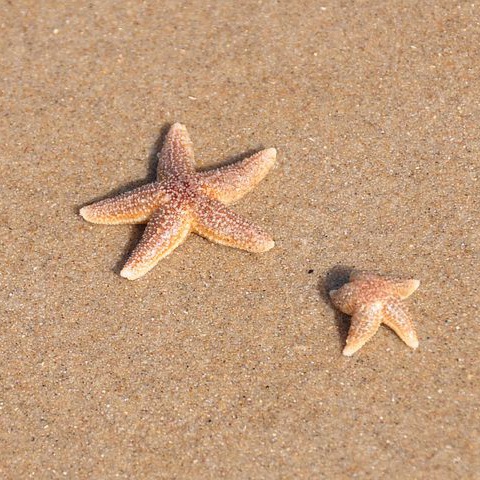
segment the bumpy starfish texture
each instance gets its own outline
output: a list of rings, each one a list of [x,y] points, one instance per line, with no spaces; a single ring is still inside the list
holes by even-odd
[[[147,223],[143,236],[130,256],[121,272],[122,277],[132,280],[141,277],[182,243],[191,231],[214,242],[252,252],[266,252],[274,246],[274,240],[259,227],[234,212],[225,205],[240,199],[264,178],[275,162],[277,151],[273,148],[263,150],[239,162],[213,170],[201,172],[195,172],[193,148],[186,127],[176,122],[170,129],[158,158],[158,168],[157,181],[112,198],[97,202],[82,208],[79,213],[89,222],[101,224]]]
[[[333,304],[344,313],[352,316],[351,324],[343,354],[350,357],[365,344],[377,331],[381,323],[384,323],[395,331],[402,340],[409,346],[414,349],[418,347],[418,341],[415,330],[407,310],[400,302],[411,295],[420,285],[419,280],[387,277],[368,272],[357,272],[350,274],[350,281],[337,290],[331,290],[330,294]]]

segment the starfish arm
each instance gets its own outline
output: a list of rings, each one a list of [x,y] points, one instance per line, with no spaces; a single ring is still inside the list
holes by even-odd
[[[411,348],[416,349],[419,344],[418,339],[413,324],[407,311],[400,304],[398,300],[393,299],[385,305],[383,312],[383,317],[382,321],[388,326]]]
[[[157,178],[160,179],[171,175],[180,176],[190,174],[194,172],[194,157],[193,146],[187,130],[185,126],[179,123],[175,123],[170,129],[166,136],[164,144],[158,156]]]
[[[420,285],[420,281],[413,279],[409,279],[407,280],[396,280],[392,281],[392,289],[402,300],[408,297],[416,290],[417,290]]]
[[[184,241],[190,230],[191,219],[188,210],[177,205],[168,204],[155,212],[146,227],[143,235],[139,243],[130,256],[120,274],[131,281],[144,275],[156,265],[160,260],[168,255]]]
[[[357,301],[358,293],[358,288],[354,284],[350,283],[346,283],[340,289],[330,290],[329,294],[333,304],[340,310],[345,313],[349,315],[353,315],[357,308],[358,300]]]
[[[159,183],[151,183],[112,198],[107,199],[91,204],[80,209],[80,215],[86,220],[92,223],[103,224],[122,224],[143,223],[147,222],[155,209],[158,208],[159,203],[167,200],[168,196]]]
[[[346,345],[343,351],[343,355],[350,356],[360,349],[377,331],[382,321],[382,310],[381,305],[375,303],[360,309],[358,309],[352,317],[348,335],[346,341]]]
[[[260,253],[270,250],[274,245],[273,239],[259,227],[248,220],[242,217],[218,201],[207,197],[202,197],[196,201],[193,213],[193,223],[192,228],[198,234],[214,242],[252,252]]]
[[[256,186],[267,174],[275,162],[276,158],[276,148],[270,148],[261,151],[239,162],[210,171],[200,172],[199,175],[206,190],[209,195],[223,202],[228,203],[234,202],[242,197]]]

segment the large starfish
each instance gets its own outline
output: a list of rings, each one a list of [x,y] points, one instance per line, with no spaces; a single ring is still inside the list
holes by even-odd
[[[406,344],[414,349],[418,347],[418,341],[414,327],[407,311],[401,304],[401,300],[410,296],[420,285],[419,280],[387,277],[368,272],[357,271],[350,274],[350,281],[337,290],[331,290],[330,294],[333,304],[343,312],[352,316],[351,324],[343,354],[350,357],[365,344],[377,331],[381,323],[384,323],[395,331]]]
[[[158,172],[156,181],[110,199],[103,200],[82,208],[79,213],[89,222],[103,224],[148,223],[140,241],[130,256],[120,274],[130,280],[140,278],[183,242],[191,231],[217,243],[253,252],[264,252],[275,246],[272,238],[260,228],[224,205],[240,199],[264,178],[275,162],[277,151],[273,148],[263,150],[239,162],[213,170],[201,172],[195,172],[193,147],[185,126],[175,123],[169,130],[162,149],[158,156]]]

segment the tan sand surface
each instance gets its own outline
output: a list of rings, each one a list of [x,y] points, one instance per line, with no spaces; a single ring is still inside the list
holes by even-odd
[[[0,479],[478,479],[480,468],[479,359],[480,135],[480,2],[451,0],[406,0],[104,1],[2,0],[0,4],[0,248],[0,364]],[[154,179],[156,146],[163,131],[176,120],[186,124],[194,142],[199,167],[217,166],[267,146],[278,148],[278,164],[261,184],[233,208],[273,233],[277,247],[261,256],[219,246],[194,236],[141,280],[130,282],[118,276],[121,266],[141,234],[143,227],[90,225],[77,214],[82,205]],[[352,267],[418,278],[422,285],[407,302],[419,333],[420,347],[413,352],[386,326],[352,359],[341,356],[350,319],[334,310],[324,291],[341,282]]]

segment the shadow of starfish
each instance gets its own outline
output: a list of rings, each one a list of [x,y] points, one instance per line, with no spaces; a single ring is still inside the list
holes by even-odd
[[[344,347],[350,326],[350,317],[347,315],[341,312],[333,306],[329,294],[330,290],[337,289],[349,281],[349,277],[354,268],[340,265],[338,265],[330,269],[324,278],[320,278],[318,285],[318,290],[320,295],[325,302],[332,306],[335,314],[335,320],[339,335],[339,344],[341,351]]]

